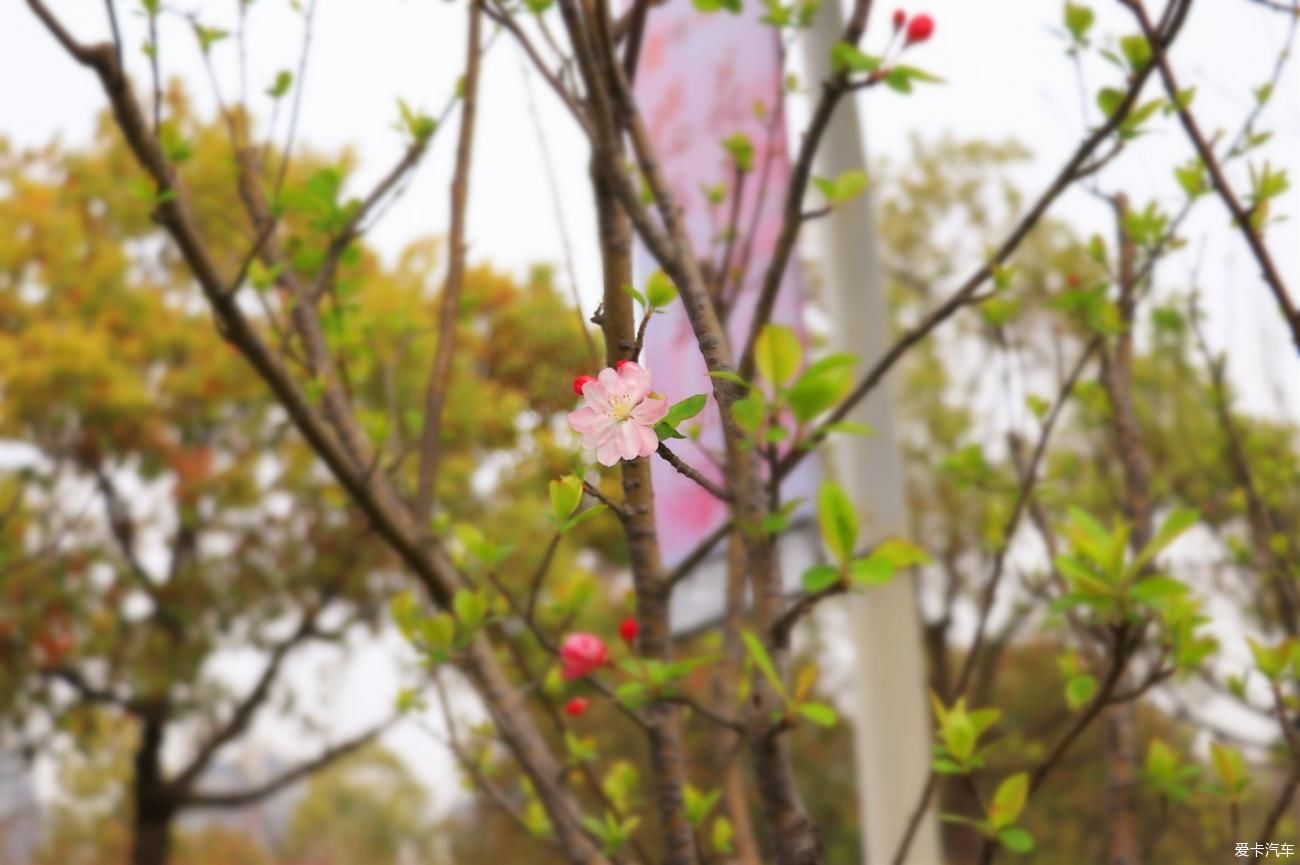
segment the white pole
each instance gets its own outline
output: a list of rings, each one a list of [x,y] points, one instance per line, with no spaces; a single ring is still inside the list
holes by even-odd
[[[846,602],[856,651],[854,670],[857,690],[856,751],[865,862],[869,865],[889,865],[925,784],[930,762],[931,723],[926,698],[926,673],[913,579],[902,577]],[[891,340],[881,266],[870,196],[860,196],[824,220],[823,253],[826,292],[834,350],[852,352],[871,364],[887,350]],[[901,455],[895,437],[892,398],[886,381],[857,407],[851,417],[875,429],[872,437],[841,436],[832,454],[835,471],[863,515],[863,530],[868,541],[903,533],[907,529]],[[865,154],[856,101],[849,97],[840,103],[820,148],[818,174],[833,177],[845,170],[864,168]],[[836,0],[823,2],[805,44],[808,70],[826,70],[832,48],[843,29],[843,14]],[[905,861],[910,865],[942,865],[937,829],[932,810],[921,821]]]

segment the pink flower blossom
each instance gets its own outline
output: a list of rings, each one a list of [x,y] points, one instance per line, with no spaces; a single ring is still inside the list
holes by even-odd
[[[585,405],[568,415],[568,422],[572,429],[582,435],[584,447],[595,449],[598,463],[611,467],[621,459],[628,460],[651,455],[658,448],[658,437],[653,426],[666,415],[668,408],[666,399],[650,391],[651,373],[633,361],[621,361],[617,368],[605,368],[595,380],[583,383],[581,387]]]
[[[579,632],[570,634],[564,639],[560,651],[562,666],[562,674],[565,679],[575,679],[587,676],[606,664],[609,660],[607,646],[598,636]]]

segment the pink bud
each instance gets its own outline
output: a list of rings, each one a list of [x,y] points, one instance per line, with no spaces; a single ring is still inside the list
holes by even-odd
[[[576,679],[590,675],[608,662],[608,650],[605,644],[599,637],[586,633],[573,633],[566,637],[560,649],[560,655],[562,663],[562,675],[567,679]]]
[[[911,44],[923,42],[929,39],[933,33],[935,26],[933,19],[928,14],[920,14],[911,20],[906,32],[906,44]]]
[[[893,14],[892,21],[895,32],[901,29],[905,24],[907,20],[906,13],[901,9],[897,9]]]

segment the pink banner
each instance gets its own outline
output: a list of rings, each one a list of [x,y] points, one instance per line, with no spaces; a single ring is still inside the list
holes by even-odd
[[[782,97],[783,79],[778,30],[760,22],[761,4],[749,3],[742,14],[698,12],[688,0],[673,0],[650,11],[635,89],[660,163],[684,214],[696,254],[718,269],[722,263],[735,187],[734,160],[722,142],[742,132],[753,146],[753,166],[743,184],[740,212],[728,270],[744,272],[739,282],[727,281],[732,309],[726,323],[734,355],[739,354],[749,330],[754,304],[781,226],[783,195],[791,174]],[[658,459],[653,464],[657,521],[666,563],[678,562],[727,519],[725,505]],[[680,302],[650,323],[643,360],[674,401],[694,393],[710,393],[712,384]],[[717,407],[711,402],[702,417],[699,444],[675,439],[670,445],[683,459],[718,480],[722,446]],[[804,298],[797,266],[789,267],[781,287],[772,319],[804,332],[801,316]],[[785,482],[786,497],[811,497],[817,472],[811,460]],[[637,246],[638,277],[641,282],[655,266],[646,249]],[[720,203],[710,201],[707,190],[721,186],[726,192]]]

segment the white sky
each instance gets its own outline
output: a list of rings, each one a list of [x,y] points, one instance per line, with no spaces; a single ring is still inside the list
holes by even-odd
[[[1038,0],[933,0],[907,9],[933,13],[938,25],[934,38],[910,59],[949,81],[905,98],[882,89],[862,96],[870,148],[897,161],[907,160],[910,136],[1015,139],[1030,147],[1037,160],[1019,175],[1031,196],[1049,179],[1084,131],[1074,73],[1053,30],[1060,18],[1061,3]],[[319,0],[298,139],[323,151],[352,146],[360,159],[354,192],[362,192],[397,159],[403,144],[393,128],[398,97],[433,114],[444,104],[462,68],[463,4],[422,0]],[[524,89],[519,51],[503,35],[486,60],[469,215],[471,254],[519,272],[537,261],[561,262],[561,244]],[[1300,361],[1290,347],[1271,299],[1218,201],[1205,201],[1188,227],[1195,251],[1205,235],[1202,271],[1213,341],[1233,351],[1233,373],[1253,409],[1276,409],[1275,386],[1288,393],[1292,411],[1300,411]],[[93,76],[66,57],[19,1],[0,3],[0,132],[18,145],[38,145],[58,135],[71,146],[86,140],[104,100]],[[1251,90],[1266,79],[1287,31],[1285,17],[1244,0],[1203,0],[1196,6],[1172,56],[1185,84],[1198,86],[1194,108],[1206,129],[1234,129],[1252,104]],[[583,299],[594,305],[599,277],[584,144],[559,104],[535,81],[534,91],[554,157]],[[446,126],[410,189],[370,238],[387,255],[417,236],[445,231],[454,125]],[[1191,153],[1180,131],[1167,123],[1101,175],[1106,188],[1123,187],[1137,205],[1153,197],[1173,211],[1180,201],[1170,170]],[[286,0],[256,0],[249,28],[249,92],[260,94],[280,68],[296,67],[301,30]],[[387,710],[398,686],[386,653],[375,647],[331,693],[338,730],[352,730]],[[1260,154],[1300,176],[1300,77],[1289,69],[1264,119],[1275,136]],[[182,75],[200,107],[213,105],[187,22],[174,17],[163,29],[160,58],[166,75]],[[394,740],[432,785],[450,793],[446,755],[424,735],[408,730]],[[61,0],[49,3],[80,38],[94,41],[108,34],[103,4],[92,0]],[[1286,279],[1300,295],[1300,254],[1295,220],[1271,229],[1269,243]],[[118,0],[130,66],[138,81],[146,80],[143,21],[130,0]],[[1090,231],[1110,234],[1108,212],[1083,193],[1070,193],[1055,211]],[[237,0],[178,0],[170,8],[202,12],[205,22],[230,28]],[[1097,34],[1123,35],[1133,30],[1119,2],[1099,0]],[[226,98],[239,93],[233,41],[213,49]],[[879,4],[865,50],[879,49],[891,5]],[[1088,92],[1119,79],[1111,66],[1088,64]],[[1176,282],[1191,269],[1190,252],[1165,267],[1166,278]],[[1300,213],[1300,183],[1275,208],[1275,212]],[[794,105],[792,135],[798,133],[802,111]],[[264,120],[270,100],[255,101]],[[1244,172],[1233,170],[1241,190]]]

